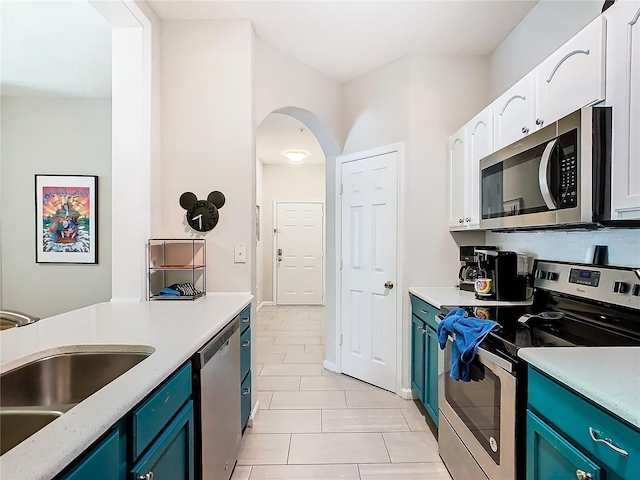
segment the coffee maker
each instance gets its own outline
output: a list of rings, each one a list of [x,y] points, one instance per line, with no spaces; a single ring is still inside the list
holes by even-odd
[[[515,252],[484,249],[477,249],[476,253],[478,257],[478,264],[480,271],[475,287],[477,299],[504,301],[526,301],[529,278],[528,266],[530,257]]]
[[[460,260],[461,264],[458,277],[459,277],[459,286],[460,290],[475,292],[475,279],[481,277],[481,272],[478,263],[478,257],[476,253],[476,249],[487,250],[496,250],[496,246],[460,246]]]

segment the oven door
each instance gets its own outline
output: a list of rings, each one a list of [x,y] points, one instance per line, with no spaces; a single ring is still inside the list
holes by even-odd
[[[469,452],[458,452],[460,456],[470,454],[490,480],[514,480],[516,472],[515,466],[516,377],[513,372],[514,366],[508,361],[482,348],[478,348],[477,354],[472,364],[472,380],[468,382],[456,381],[450,377],[451,365],[452,340],[450,336],[444,354],[444,373],[440,378],[440,410],[466,448]]]

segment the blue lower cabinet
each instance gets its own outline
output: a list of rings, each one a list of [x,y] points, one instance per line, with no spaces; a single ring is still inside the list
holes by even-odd
[[[438,309],[411,294],[412,314],[412,339],[411,362],[411,383],[413,391],[423,404],[434,423],[438,427],[438,366],[439,348],[436,334]]]
[[[123,480],[126,467],[125,457],[122,450],[125,442],[120,440],[121,436],[121,432],[120,428],[116,428],[110,432],[87,452],[71,469],[58,478],[61,480],[84,480],[88,479],[99,480]]]
[[[527,415],[527,443],[526,480],[561,480],[578,478],[594,480],[603,480],[601,468],[589,458],[582,454],[579,450],[533,413],[528,410]]]
[[[244,430],[248,422],[251,412],[251,373],[250,371],[243,381],[241,385],[241,429]]]
[[[245,378],[249,371],[251,366],[251,328],[247,328],[240,338],[240,362],[241,368],[240,381]]]
[[[135,465],[131,471],[130,480],[137,480],[142,479],[149,480],[194,480],[194,470],[195,466],[194,459],[194,431],[195,425],[194,420],[193,401],[190,400],[164,430],[161,434],[152,444],[148,450]]]
[[[427,325],[426,330],[425,357],[427,364],[425,371],[425,394],[423,402],[427,411],[436,425],[438,427],[438,362],[439,348],[436,330]]]

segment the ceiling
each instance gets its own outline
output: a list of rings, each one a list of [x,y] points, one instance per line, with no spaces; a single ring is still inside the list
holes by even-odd
[[[328,0],[305,1],[287,0],[274,1],[266,0],[251,1],[235,0],[147,0],[159,17],[172,20],[211,19],[250,19],[257,37],[263,42],[307,64],[337,81],[347,81],[404,56],[413,54],[460,55],[488,55],[497,47],[538,1],[512,0],[398,0],[376,1]]]
[[[288,151],[303,151],[310,155],[299,164],[305,165],[325,163],[325,156],[316,137],[310,132],[304,124],[290,116],[276,113],[272,113],[265,118],[256,130],[256,150],[257,156],[263,164],[293,164],[283,154]]]

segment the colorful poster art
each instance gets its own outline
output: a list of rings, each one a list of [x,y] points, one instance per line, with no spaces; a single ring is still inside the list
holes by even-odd
[[[37,236],[36,263],[97,263],[97,218],[96,201],[97,177],[91,176],[36,175],[36,215],[37,221],[36,234]]]

